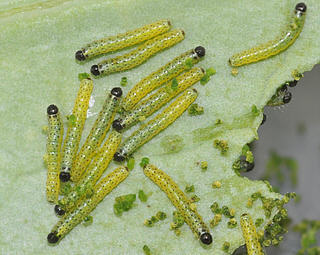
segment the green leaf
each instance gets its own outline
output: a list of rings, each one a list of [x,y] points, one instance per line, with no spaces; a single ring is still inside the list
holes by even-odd
[[[320,5],[318,0],[307,1],[308,8],[305,26],[300,36],[288,50],[265,61],[238,68],[238,75],[232,76],[228,60],[232,54],[274,38],[280,33],[279,29],[285,27],[297,1],[290,0],[282,1],[274,0],[259,2],[253,0],[241,1],[197,1],[189,0],[181,1],[161,0],[157,1],[145,0],[97,0],[93,1],[81,0],[37,0],[15,1],[3,0],[0,5],[1,54],[0,63],[1,90],[0,97],[2,118],[0,124],[1,131],[0,174],[2,199],[7,202],[0,205],[1,221],[0,245],[3,253],[50,254],[78,254],[107,253],[116,254],[141,253],[144,244],[148,243],[155,254],[178,254],[191,252],[197,254],[225,254],[221,249],[225,241],[230,243],[229,253],[244,243],[239,223],[234,229],[228,229],[227,220],[223,215],[221,222],[212,229],[214,244],[205,250],[187,226],[180,227],[181,235],[177,237],[165,222],[158,228],[146,229],[141,223],[151,215],[159,210],[169,212],[175,209],[163,192],[143,174],[140,168],[132,169],[129,177],[114,190],[91,214],[95,219],[92,225],[84,229],[79,226],[54,247],[47,245],[46,236],[57,221],[52,208],[45,200],[46,171],[42,161],[46,140],[40,129],[46,124],[46,107],[54,102],[64,116],[70,114],[79,85],[78,73],[89,72],[91,66],[101,60],[121,53],[103,56],[82,64],[77,63],[74,58],[75,52],[92,40],[126,31],[162,18],[170,18],[174,28],[182,28],[186,34],[185,40],[177,45],[154,56],[144,64],[130,71],[94,80],[93,105],[89,110],[82,141],[88,133],[105,99],[105,92],[118,85],[124,75],[130,82],[123,88],[125,94],[138,81],[182,52],[200,45],[206,48],[206,56],[198,65],[205,69],[213,67],[217,72],[205,86],[195,85],[199,93],[197,103],[205,108],[204,114],[191,118],[186,112],[177,121],[134,154],[136,162],[140,162],[142,157],[149,157],[150,161],[168,173],[182,189],[188,183],[193,183],[198,195],[201,199],[197,204],[198,211],[208,225],[214,216],[210,209],[212,202],[235,209],[237,222],[242,213],[250,213],[254,219],[266,217],[260,201],[255,201],[250,209],[246,207],[251,194],[260,191],[265,198],[281,198],[280,194],[272,192],[264,182],[240,177],[232,169],[232,164],[240,155],[243,146],[258,137],[257,131],[262,119],[261,111],[256,117],[252,112],[252,104],[261,110],[282,83],[293,79],[292,74],[301,73],[311,70],[314,65],[320,62]],[[120,218],[113,214],[113,203],[116,196],[137,192],[137,187],[153,193],[148,199],[149,208],[140,204]],[[160,142],[168,135],[182,137],[184,146],[179,152],[172,153],[164,152]],[[229,151],[223,155],[213,147],[213,140],[228,141]],[[208,161],[208,170],[202,173],[196,162]],[[211,185],[214,180],[221,181],[221,188],[212,190]],[[117,166],[112,162],[106,172],[110,172]],[[265,227],[266,221],[259,228]]]

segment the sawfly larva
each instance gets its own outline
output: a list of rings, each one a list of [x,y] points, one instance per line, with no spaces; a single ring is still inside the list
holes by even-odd
[[[160,20],[155,22],[133,30],[113,36],[111,36],[94,41],[90,43],[85,46],[80,50],[76,52],[75,57],[78,61],[83,61],[99,55],[115,51],[131,46],[135,45],[152,38],[166,32],[170,29],[171,25],[170,20]]]
[[[88,216],[105,197],[108,194],[120,184],[129,174],[128,169],[124,166],[120,166],[100,181],[94,188],[94,192],[93,196],[84,200],[80,201],[77,206],[69,213],[64,215],[53,228],[47,237],[48,243],[56,243],[60,240],[69,232],[76,226],[84,220],[86,216]]]
[[[62,156],[60,179],[62,182],[66,182],[70,180],[71,175],[70,174],[71,168],[77,153],[82,132],[84,124],[86,119],[91,93],[93,89],[93,83],[90,78],[86,78],[80,81],[80,87],[77,95],[72,113],[73,118],[74,116],[74,121],[69,123],[65,140],[63,145],[61,158]]]
[[[291,45],[295,42],[302,30],[304,25],[306,14],[307,6],[303,3],[298,3],[295,8],[294,12],[287,28],[283,33],[275,39],[263,44],[259,45],[248,50],[243,51],[232,56],[229,60],[230,66],[240,66],[263,60],[272,56],[276,55],[285,50]]]
[[[59,111],[58,107],[52,104],[48,106],[47,110],[48,126],[46,153],[47,157],[46,156],[47,168],[48,168],[46,186],[46,193],[47,201],[51,202],[56,203],[58,200],[60,185],[59,173],[60,171],[61,149],[61,145],[63,137],[63,125]]]
[[[208,245],[212,243],[212,237],[210,233],[209,229],[204,222],[202,218],[197,211],[195,207],[191,206],[191,201],[171,178],[166,173],[159,169],[153,165],[149,164],[144,167],[144,174],[160,187],[160,189],[164,191],[172,203],[182,215],[185,221],[190,227],[192,231],[200,240],[203,244]]]

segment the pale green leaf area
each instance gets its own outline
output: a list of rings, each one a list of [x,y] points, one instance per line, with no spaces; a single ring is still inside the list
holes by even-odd
[[[230,253],[244,242],[239,225],[233,229],[227,228],[227,220],[224,216],[221,223],[212,231],[213,244],[205,249],[185,224],[181,229],[181,236],[177,237],[169,228],[174,208],[164,193],[144,175],[139,165],[142,157],[149,157],[151,162],[167,172],[183,190],[186,185],[194,185],[196,194],[201,198],[196,207],[208,225],[213,216],[209,206],[216,201],[221,206],[225,205],[235,209],[238,222],[241,214],[248,211],[254,219],[265,218],[260,200],[256,201],[251,209],[246,208],[247,201],[252,193],[259,191],[266,197],[281,198],[281,194],[271,193],[263,182],[238,177],[230,167],[240,154],[242,146],[257,137],[257,130],[262,119],[262,114],[256,117],[250,113],[253,104],[262,109],[268,100],[282,83],[292,79],[291,72],[295,69],[301,72],[308,71],[320,60],[320,4],[318,0],[305,1],[308,7],[305,26],[299,38],[287,51],[265,61],[239,68],[239,74],[235,77],[231,75],[231,69],[227,62],[232,54],[275,37],[286,24],[297,1],[255,1],[191,1],[151,0],[125,1],[84,0],[74,1],[43,1],[39,9],[39,1],[2,1],[0,5],[0,84],[1,88],[0,99],[0,170],[0,215],[0,254],[143,254],[143,246],[148,244],[153,254],[227,254],[222,251],[222,244],[226,241],[230,242]],[[185,41],[151,58],[147,63],[125,73],[115,74],[94,81],[93,102],[83,135],[87,135],[105,97],[105,91],[120,85],[121,77],[128,77],[128,85],[123,88],[125,93],[139,80],[184,51],[202,45],[208,50],[205,59],[199,65],[205,68],[213,67],[218,71],[205,86],[195,85],[200,93],[196,103],[204,107],[204,115],[190,116],[186,113],[167,129],[134,154],[136,164],[129,177],[121,184],[92,212],[93,222],[90,226],[79,225],[56,246],[48,245],[46,237],[58,219],[53,212],[53,206],[46,202],[45,193],[46,170],[42,158],[45,151],[46,138],[41,129],[46,123],[46,107],[52,103],[57,104],[64,115],[70,114],[79,84],[78,73],[89,72],[90,66],[106,56],[84,64],[75,63],[74,52],[91,40],[125,31],[164,18],[170,18],[174,28],[183,28],[186,33]],[[141,189],[149,195],[147,203],[136,201],[137,206],[119,217],[113,214],[114,197],[137,192]],[[169,135],[177,135],[182,138],[183,148],[177,153],[166,152],[160,143]],[[165,212],[169,217],[150,228],[143,225],[143,221],[159,211]],[[228,141],[230,149],[224,156],[212,146],[214,138]],[[205,172],[196,164],[200,161],[208,161],[208,168]],[[212,189],[211,184],[218,179],[222,185],[220,189]],[[214,126],[216,119],[223,120],[220,126]],[[111,164],[108,173],[116,166]]]

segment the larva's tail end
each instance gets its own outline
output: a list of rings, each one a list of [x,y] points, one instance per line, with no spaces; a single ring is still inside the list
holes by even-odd
[[[200,46],[197,46],[194,51],[195,51],[197,55],[199,58],[204,57],[206,52],[204,47]]]
[[[201,233],[200,240],[201,242],[206,245],[210,245],[212,242],[212,237],[210,233],[206,232],[202,234]]]
[[[58,242],[59,241],[59,237],[58,237],[56,232],[52,232],[50,233],[49,233],[47,237],[47,241],[52,244],[54,244]]]
[[[53,104],[52,104],[48,106],[47,109],[47,113],[49,116],[58,114],[58,110],[59,111],[57,106]]]
[[[61,216],[63,216],[65,214],[65,210],[64,210],[59,206],[61,205],[55,205],[54,210],[56,214],[56,215]]]
[[[69,172],[66,172],[62,171],[61,173],[60,171],[59,177],[62,182],[68,182],[70,180],[71,176]]]
[[[95,76],[99,76],[100,74],[99,68],[98,65],[92,65],[91,68],[91,70],[90,70],[93,75]]]
[[[124,157],[121,153],[117,152],[113,155],[115,156],[113,157],[116,162],[122,162],[126,159],[125,156]]]
[[[76,52],[75,55],[75,59],[79,61],[84,61],[86,58],[84,55],[82,50],[80,50]]]

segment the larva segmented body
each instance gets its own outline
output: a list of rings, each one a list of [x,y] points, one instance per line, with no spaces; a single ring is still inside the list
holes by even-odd
[[[191,207],[191,201],[171,178],[166,173],[159,169],[153,165],[149,164],[144,167],[144,174],[148,177],[164,191],[172,203],[182,215],[185,221],[190,227],[193,232],[200,240],[203,244],[208,245],[212,243],[212,237],[210,233],[209,229],[203,221],[196,209]]]
[[[63,145],[62,152],[62,159],[61,166],[60,179],[62,182],[66,182],[70,180],[70,171],[77,153],[82,132],[84,124],[86,119],[87,111],[92,90],[93,90],[93,83],[91,79],[88,78],[81,80],[79,90],[77,95],[72,113],[75,119],[74,123],[69,124],[67,131],[66,137]]]
[[[197,97],[198,93],[195,89],[188,89],[172,103],[161,113],[144,125],[134,132],[131,136],[126,139],[114,156],[114,160],[119,162],[123,161],[141,146],[147,142],[171,124],[194,102]]]
[[[166,32],[170,29],[171,25],[170,20],[160,20],[155,22],[133,30],[113,36],[111,36],[98,40],[92,42],[83,47],[82,49],[76,52],[75,57],[78,61],[83,61],[99,55],[119,50],[128,47],[132,46],[152,38]]]
[[[229,60],[230,66],[240,66],[248,64],[262,60],[270,57],[276,55],[285,50],[291,45],[292,45],[302,31],[304,24],[306,15],[305,15],[307,8],[304,3],[298,3],[295,8],[295,11],[287,28],[283,33],[275,39],[268,42],[236,54],[232,56]]]
[[[180,30],[175,30],[156,37],[147,41],[140,46],[126,54],[114,58],[108,59],[97,64],[91,67],[91,73],[96,76],[103,75],[107,75],[116,72],[120,72],[131,69],[143,63],[153,55],[160,51],[172,46],[176,44],[184,39],[184,31]]]
[[[257,233],[251,217],[247,214],[243,214],[240,218],[240,222],[244,239],[245,239],[247,250],[248,255],[263,255],[264,253],[259,242]]]
[[[60,114],[57,106],[53,105],[49,105],[47,109],[48,126],[47,143],[46,149],[47,151],[47,169],[48,167],[46,186],[46,193],[47,201],[55,203],[58,201],[59,191],[60,186],[59,171],[60,173],[61,146],[63,135],[63,124],[61,120]]]
[[[122,134],[121,134],[116,131],[112,131],[103,146],[99,150],[88,167],[82,178],[79,182],[71,191],[68,195],[59,200],[59,204],[54,208],[56,213],[59,215],[63,215],[66,211],[70,211],[83,196],[89,196],[92,191],[93,187],[103,174],[113,157],[121,141]]]
[[[179,56],[175,58],[168,63],[146,77],[136,84],[128,93],[122,102],[121,105],[124,110],[128,111],[132,110],[135,105],[145,96],[152,91],[163,84],[169,81],[184,71],[187,70],[201,60],[201,58],[205,56],[205,47],[199,46],[194,49],[189,50],[183,53]],[[191,63],[188,66],[188,60]]]
[[[141,117],[146,118],[151,115],[159,109],[173,98],[197,82],[205,75],[205,71],[202,68],[196,67],[189,71],[177,77],[177,87],[173,88],[171,82],[168,83],[153,94],[144,100],[139,103],[131,112],[126,114],[120,119],[115,120],[112,127],[119,131],[125,128],[128,128],[138,122]]]
[[[116,113],[120,98],[122,95],[122,89],[118,87],[114,87],[108,95],[102,108],[86,140],[80,150],[78,154],[71,170],[71,178],[73,182],[78,182],[82,174],[86,168],[89,164],[92,158],[100,146],[106,135],[110,127]]]
[[[120,166],[100,181],[94,188],[94,192],[93,196],[78,203],[77,207],[73,209],[70,213],[66,214],[53,228],[47,239],[49,243],[56,243],[60,240],[77,225],[83,221],[85,217],[89,215],[95,208],[105,197],[108,194],[120,184],[129,174],[128,168],[124,166]]]

